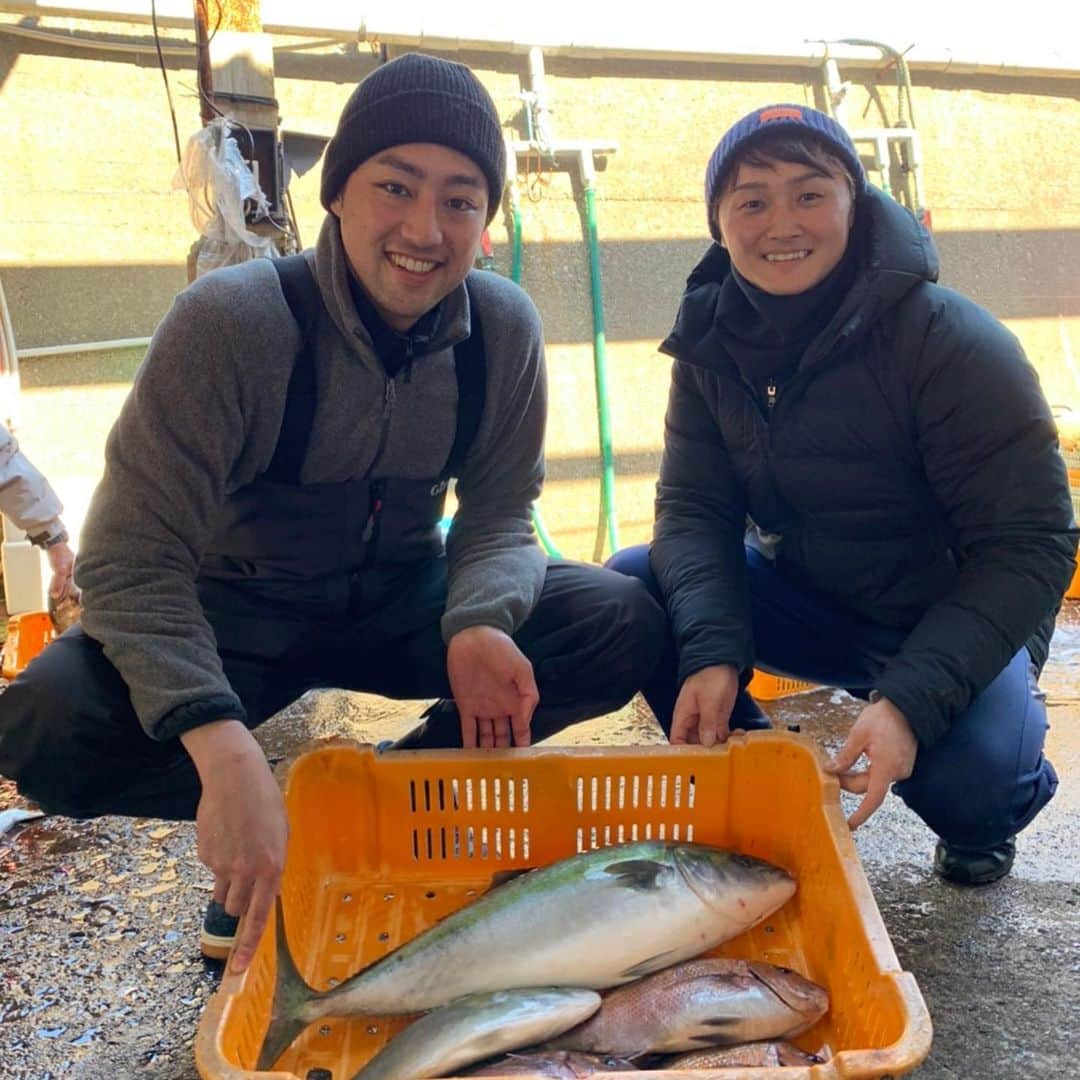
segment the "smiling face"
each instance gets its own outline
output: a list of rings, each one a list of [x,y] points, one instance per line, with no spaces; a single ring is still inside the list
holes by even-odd
[[[487,216],[488,188],[483,172],[469,157],[440,144],[418,143],[396,146],[377,153],[355,169],[330,207],[340,221],[343,246],[351,267],[382,318],[390,327],[404,332],[462,282],[473,264]]]
[[[826,159],[814,164],[786,161],[766,157],[740,162],[724,188],[714,210],[717,227],[734,266],[744,278],[762,290],[775,295],[796,295],[820,283],[844,256],[854,216],[854,200],[849,177],[843,167]]]

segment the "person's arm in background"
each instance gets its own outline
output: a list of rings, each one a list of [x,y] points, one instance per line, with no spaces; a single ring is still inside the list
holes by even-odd
[[[31,543],[45,550],[51,573],[49,595],[56,602],[62,601],[75,592],[73,578],[74,554],[69,545],[69,538],[60,516],[63,509],[61,502],[45,477],[21,451],[16,438],[4,425],[0,424],[0,510],[25,532]]]
[[[524,291],[501,278],[475,274],[469,279],[482,307],[487,386],[483,418],[456,487],[458,505],[447,540],[448,598],[441,629],[448,648],[448,676],[461,719],[464,746],[528,745],[530,720],[539,698],[531,665],[511,638],[536,606],[544,583],[548,561],[532,530],[532,508],[543,483],[547,392],[542,333],[538,313]]]
[[[912,772],[918,745],[932,746],[1058,608],[1074,569],[1077,541],[1066,474],[1051,413],[1033,368],[1013,334],[979,307],[956,295],[940,304],[915,364],[911,392],[918,449],[930,487],[952,525],[959,572],[952,589],[929,607],[877,681],[872,703],[864,709],[832,765],[847,790],[866,795],[850,822],[856,828],[881,804],[892,782],[906,778]],[[863,752],[871,760],[868,770],[854,774],[851,769]]]
[[[672,723],[671,741],[712,745],[727,738],[731,711],[738,689],[739,673],[754,662],[744,544],[746,508],[716,421],[712,399],[718,392],[716,376],[677,359],[673,365],[662,458],[656,498],[654,533],[650,551],[650,563],[664,596],[678,652],[679,693]]]

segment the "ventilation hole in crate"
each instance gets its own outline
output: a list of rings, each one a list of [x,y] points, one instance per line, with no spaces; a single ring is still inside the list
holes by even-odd
[[[439,843],[441,859],[446,860],[447,856],[447,840],[445,828],[440,828],[439,833],[440,843]]]
[[[319,1067],[309,1069],[306,1074],[306,1080],[333,1080],[333,1075],[331,1071],[324,1068]]]
[[[637,842],[639,838],[639,828],[638,823],[635,822],[631,824],[631,832],[630,836],[632,842]]]
[[[512,861],[517,858],[516,851],[517,845],[516,830],[511,827],[508,831],[508,841],[509,857]]]
[[[666,823],[660,823],[658,827],[658,838],[660,841],[664,841],[667,839],[666,830]]]
[[[381,931],[378,936],[378,940],[381,942],[386,942],[390,940],[390,934],[386,931]]]
[[[591,826],[589,832],[589,843],[590,849],[595,850],[599,848],[599,844],[598,831],[596,826]]]
[[[488,784],[486,778],[481,778],[478,783],[479,785],[479,799],[480,809],[483,813],[488,811]]]
[[[640,776],[636,775],[632,777],[631,806],[634,810],[639,807],[641,794],[640,790],[641,786],[641,780]]]
[[[529,778],[522,778],[520,782],[521,796],[521,812],[527,814],[530,808],[529,801]]]
[[[465,782],[465,805],[466,811],[471,812],[474,808],[474,786],[472,778],[467,778]]]
[[[647,822],[645,825],[645,834],[644,839],[647,841],[651,841],[653,838],[653,827],[651,822]]]
[[[577,776],[576,783],[576,807],[578,814],[584,811],[584,778]]]
[[[576,831],[576,853],[580,854],[585,850],[584,837],[584,830],[580,826]]]
[[[383,899],[388,902],[395,899],[396,894],[392,892],[384,893]]]
[[[417,810],[416,785],[416,781],[410,781],[409,784],[410,808],[412,813],[415,814]]]
[[[343,903],[350,903],[353,898],[351,893],[344,893],[341,899]]]
[[[523,860],[528,861],[530,854],[530,843],[529,828],[522,829],[522,851],[521,856]]]
[[[494,858],[501,860],[503,857],[502,827],[496,827],[494,830]]]
[[[508,813],[515,813],[516,793],[516,784],[513,778],[507,778],[507,791]]]
[[[425,891],[424,895],[426,899],[434,899],[436,896],[436,891],[428,889],[430,890]]]
[[[493,791],[493,800],[495,811],[501,814],[502,806],[502,784],[500,778],[495,778],[492,783]]]
[[[450,780],[451,802],[452,809],[456,811],[460,808],[460,792],[459,781],[455,779]]]
[[[340,979],[332,976],[327,979],[327,985],[328,989],[332,989],[340,983]]]
[[[590,809],[595,812],[599,806],[598,794],[599,784],[599,779],[595,776],[590,778]]]
[[[613,799],[613,778],[610,776],[605,776],[605,810],[609,811],[612,809]]]
[[[675,842],[680,840],[680,826],[678,823],[674,823],[672,830],[672,838]]]
[[[332,1031],[331,1025],[326,1024],[319,1026],[319,1034],[324,1037],[329,1036]]]
[[[623,824],[619,824],[617,832],[617,840],[616,842],[620,844],[625,843],[625,827]]]
[[[347,935],[344,933],[339,933],[335,936],[335,940],[338,944],[343,943],[347,940]]]
[[[626,808],[627,800],[627,777],[624,775],[620,775],[618,784],[617,807],[621,810]]]
[[[696,791],[696,778],[692,773],[688,779],[688,786],[687,805],[691,810],[695,805]]]
[[[452,830],[452,854],[455,859],[460,858],[462,853],[461,848],[461,834],[459,826],[454,826]]]
[[[648,808],[652,808],[654,794],[655,778],[651,775],[646,778],[645,805]]]
[[[470,826],[466,829],[467,846],[467,858],[474,858],[476,854],[476,833],[474,827]]]
[[[420,855],[420,849],[419,834],[417,830],[412,830],[412,839],[413,855],[414,861],[419,861]]]
[[[673,784],[673,805],[675,809],[680,808],[681,804],[682,786],[682,780],[681,776],[675,776]]]
[[[479,854],[481,859],[487,859],[489,856],[489,839],[488,828],[485,826],[480,829],[480,847]]]
[[[431,787],[429,780],[424,780],[423,784],[424,798],[424,808],[429,814],[432,808]]]
[[[686,841],[689,843],[693,842],[694,838],[694,828],[693,824],[688,824],[687,827],[686,837]]]
[[[769,934],[775,933],[775,928],[771,925],[765,925],[763,928],[764,933]]]
[[[666,774],[660,777],[660,783],[659,806],[664,809],[668,804],[668,784],[669,778]]]
[[[607,847],[611,845],[611,826],[607,824],[604,828],[603,837],[603,846]]]
[[[375,1035],[379,1033],[380,1029],[377,1024],[368,1024],[365,1029],[366,1033],[370,1035]]]

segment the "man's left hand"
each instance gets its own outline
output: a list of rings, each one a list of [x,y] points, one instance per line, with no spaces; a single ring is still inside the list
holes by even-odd
[[[889,700],[883,698],[863,708],[844,745],[825,769],[836,776],[842,788],[847,792],[864,795],[862,801],[848,820],[849,827],[855,831],[882,805],[892,783],[909,778],[915,765],[918,743],[904,714]],[[870,762],[866,770],[854,771],[853,766],[864,753]]]
[[[450,641],[447,654],[447,668],[452,694],[460,715],[463,746],[468,749],[530,745],[530,721],[540,699],[531,664],[507,634],[492,627],[476,626],[457,632]]]

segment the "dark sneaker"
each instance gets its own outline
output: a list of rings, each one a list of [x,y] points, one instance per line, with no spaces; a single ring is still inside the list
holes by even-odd
[[[934,870],[943,879],[956,884],[977,886],[991,883],[1000,879],[1009,873],[1013,865],[1015,854],[1015,838],[1009,838],[999,844],[981,848],[969,848],[939,840],[934,853]]]
[[[216,960],[226,960],[235,942],[239,918],[228,914],[219,902],[211,900],[206,911],[200,936],[200,951],[205,958]]]

